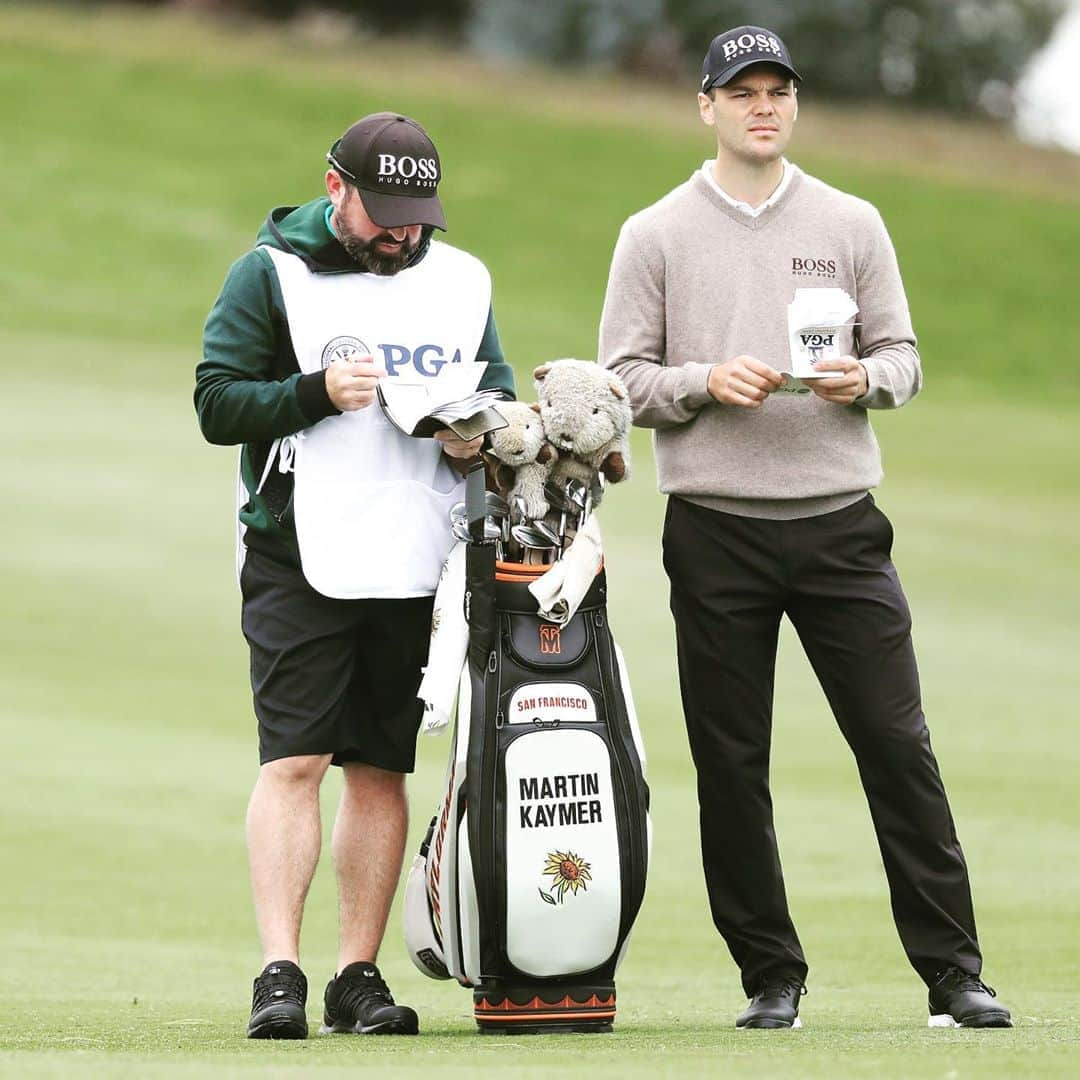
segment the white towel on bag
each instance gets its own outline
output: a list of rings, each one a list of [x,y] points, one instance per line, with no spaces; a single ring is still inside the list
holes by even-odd
[[[458,541],[445,561],[435,595],[428,660],[417,695],[425,704],[421,730],[424,734],[439,735],[448,727],[454,711],[462,669],[466,661],[468,646],[468,626],[464,613],[466,544]]]
[[[597,517],[593,514],[578,531],[562,559],[554,563],[550,570],[529,585],[528,589],[537,600],[540,617],[561,627],[566,626],[576,612],[600,568],[603,556],[601,536]]]

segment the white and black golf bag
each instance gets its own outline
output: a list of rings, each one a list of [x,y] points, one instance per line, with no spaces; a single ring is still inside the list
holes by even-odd
[[[644,895],[651,839],[644,754],[623,658],[607,624],[605,575],[601,568],[573,617],[562,627],[541,619],[527,584],[548,568],[496,562],[492,546],[475,542],[466,556],[466,604],[469,627],[469,657],[462,675],[444,797],[410,872],[405,895],[405,934],[412,960],[423,973],[473,988],[475,1019],[484,1031],[608,1030],[615,1016],[615,975]]]

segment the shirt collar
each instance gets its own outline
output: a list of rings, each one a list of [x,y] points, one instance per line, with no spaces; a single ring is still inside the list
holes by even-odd
[[[753,207],[747,202],[735,199],[724,190],[715,179],[713,168],[716,159],[709,159],[704,162],[701,170],[708,183],[729,205],[750,216],[755,218],[780,199],[792,179],[795,169],[785,159],[781,159],[783,168],[782,178],[777,186],[767,199],[757,207]]]

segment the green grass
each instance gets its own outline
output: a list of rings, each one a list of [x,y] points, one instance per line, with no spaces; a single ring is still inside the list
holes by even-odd
[[[381,962],[398,994],[423,1013],[420,1040],[314,1040],[302,1045],[252,1045],[241,1037],[256,960],[241,824],[257,765],[232,562],[232,453],[201,443],[189,399],[201,325],[229,261],[245,249],[268,206],[313,195],[328,141],[358,114],[391,103],[427,120],[444,155],[451,240],[483,256],[494,272],[499,330],[523,380],[534,363],[561,355],[592,356],[609,252],[621,219],[683,178],[709,151],[693,122],[660,125],[648,109],[620,111],[619,87],[602,99],[593,84],[561,84],[562,103],[492,75],[417,72],[397,45],[367,66],[361,50],[283,42],[264,32],[213,32],[179,20],[114,12],[100,17],[0,8],[4,226],[3,297],[4,544],[0,545],[0,739],[0,958],[7,994],[0,1024],[0,1074],[13,1076],[350,1075],[364,1067],[399,1076],[503,1070],[515,1076],[720,1074],[735,1077],[1062,1077],[1074,1075],[1078,1046],[1079,745],[1075,737],[1078,580],[1073,552],[1080,527],[1078,325],[1070,316],[1080,204],[940,179],[915,162],[901,175],[868,144],[861,158],[798,154],[819,175],[877,201],[897,241],[927,370],[927,390],[908,410],[874,417],[888,474],[878,499],[897,524],[896,556],[911,600],[928,716],[972,874],[988,977],[1019,1018],[1013,1032],[927,1032],[923,994],[894,937],[882,869],[852,763],[792,635],[782,641],[772,785],[789,895],[813,969],[803,1031],[778,1037],[731,1030],[742,1001],[733,967],[708,920],[697,852],[695,791],[679,712],[648,437],[637,433],[633,486],[613,491],[604,508],[614,626],[628,656],[649,753],[656,841],[648,898],[619,982],[620,1015],[614,1036],[487,1040],[473,1034],[468,993],[418,976],[404,954],[396,910]],[[327,858],[312,889],[303,939],[314,1007],[334,960],[334,888]],[[412,788],[416,834],[438,799],[447,743],[424,739]]]

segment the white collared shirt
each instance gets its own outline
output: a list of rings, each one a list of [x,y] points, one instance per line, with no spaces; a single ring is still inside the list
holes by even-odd
[[[785,159],[781,159],[783,167],[783,173],[780,182],[768,198],[756,208],[744,201],[737,200],[727,193],[716,181],[713,170],[715,159],[707,159],[702,166],[702,172],[706,179],[712,187],[728,204],[751,217],[755,218],[780,198],[786,189],[795,171]]]

